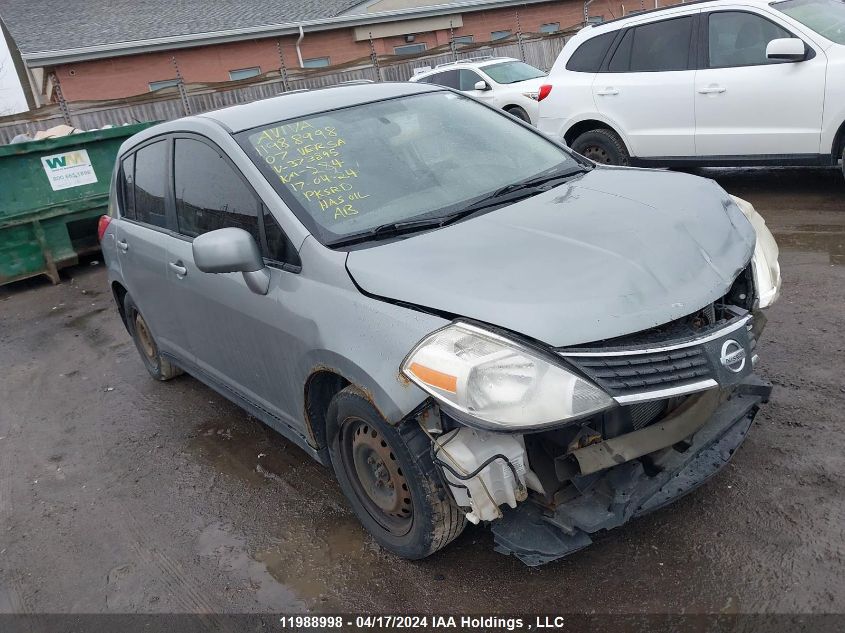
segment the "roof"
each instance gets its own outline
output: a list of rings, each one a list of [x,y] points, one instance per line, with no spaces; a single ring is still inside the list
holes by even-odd
[[[0,15],[28,66],[35,67],[148,52],[297,33],[300,27],[311,31],[447,14],[469,10],[546,1],[542,0],[419,0],[415,6],[368,14],[368,0],[239,0],[235,3],[216,0],[56,0],[0,0]]]
[[[440,87],[406,82],[385,82],[383,83],[339,85],[333,87],[295,92],[268,99],[261,100],[204,113],[200,116],[213,119],[235,133],[263,125],[269,125],[284,120],[294,119],[332,110],[344,108],[360,104],[416,94],[444,90]]]
[[[347,84],[313,90],[304,90],[285,93],[279,96],[220,109],[159,124],[145,130],[133,137],[133,143],[141,142],[147,138],[169,131],[177,131],[183,128],[185,120],[211,119],[233,134],[256,127],[299,118],[337,109],[399,97],[447,90],[439,86],[406,82],[385,82],[365,84]]]

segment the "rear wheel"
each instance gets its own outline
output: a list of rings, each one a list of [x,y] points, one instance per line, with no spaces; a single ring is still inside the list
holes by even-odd
[[[385,421],[371,402],[353,385],[336,394],[330,405],[327,419],[332,426],[330,448],[331,461],[342,490],[362,524],[384,548],[404,558],[413,559],[424,558],[445,546],[460,534],[465,525],[464,515],[455,507],[430,458],[430,441],[416,424],[409,423],[394,427]]]
[[[531,123],[530,118],[527,113],[523,108],[517,106],[513,106],[505,109],[506,111],[517,118],[527,123]]]
[[[845,145],[844,143],[842,150],[842,166],[843,176],[845,176]]]
[[[630,155],[620,137],[613,131],[602,128],[598,128],[579,135],[574,141],[571,146],[574,151],[599,164],[626,166],[629,164]]]
[[[124,312],[126,320],[127,328],[140,354],[145,366],[152,377],[158,380],[167,381],[181,374],[182,370],[172,364],[161,356],[157,345],[148,325],[131,296],[127,293],[124,298]]]

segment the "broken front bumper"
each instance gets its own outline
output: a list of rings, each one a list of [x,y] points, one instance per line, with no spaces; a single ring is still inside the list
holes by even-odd
[[[592,544],[591,534],[620,526],[634,517],[643,515],[664,506],[694,489],[725,466],[744,439],[761,403],[768,401],[771,385],[752,374],[741,382],[728,398],[717,408],[712,416],[688,441],[686,451],[669,450],[659,456],[660,472],[648,474],[641,460],[635,459],[587,476],[582,476],[573,482],[582,494],[557,506],[552,510],[527,501],[514,510],[507,510],[502,519],[492,524],[496,550],[506,554],[513,554],[528,565],[535,566],[548,563]]]

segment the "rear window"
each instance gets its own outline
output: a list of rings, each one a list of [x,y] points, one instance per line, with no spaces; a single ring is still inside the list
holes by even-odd
[[[578,72],[595,73],[599,71],[605,56],[617,33],[615,32],[610,32],[592,38],[582,43],[571,56],[566,65],[566,69],[571,71]]]

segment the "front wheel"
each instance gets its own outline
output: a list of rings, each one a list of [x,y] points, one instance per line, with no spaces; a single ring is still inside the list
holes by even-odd
[[[506,108],[506,111],[510,114],[523,121],[530,124],[531,122],[530,118],[526,111],[522,108],[517,106],[512,106],[514,107]]]
[[[842,166],[843,176],[845,176],[845,145],[843,145],[842,154]]]
[[[466,523],[463,513],[454,505],[437,472],[430,456],[430,440],[415,423],[411,422],[395,427],[386,422],[371,402],[356,388],[351,385],[336,395],[329,406],[328,419],[333,426],[329,448],[332,464],[342,490],[360,521],[381,546],[403,558],[421,559],[444,547],[461,533]]]
[[[579,135],[572,144],[571,148],[576,152],[597,163],[610,165],[625,166],[629,164],[630,155],[620,137],[613,131],[602,128],[598,128]]]

